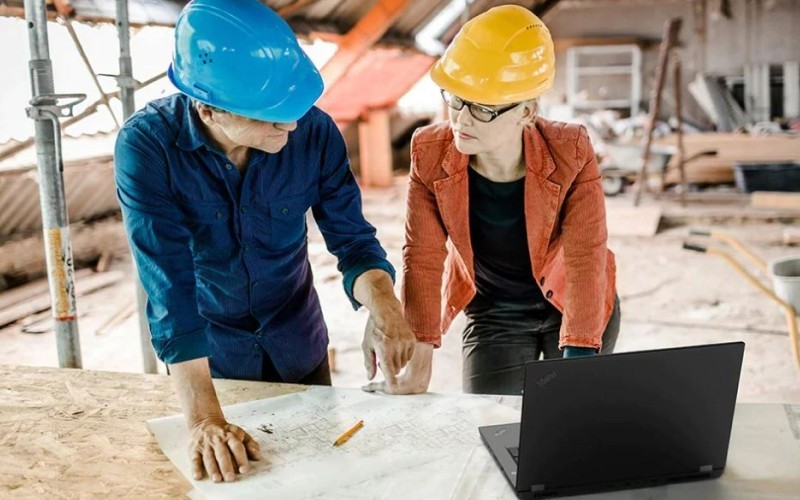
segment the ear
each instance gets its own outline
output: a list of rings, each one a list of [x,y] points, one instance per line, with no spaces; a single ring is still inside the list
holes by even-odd
[[[528,101],[524,103],[523,109],[523,113],[522,118],[528,120],[532,119],[538,112],[538,100],[534,99]]]
[[[196,105],[195,109],[199,118],[206,124],[213,122],[213,111],[206,106],[202,105]]]
[[[218,123],[219,119],[220,112],[209,106],[200,105],[197,108],[198,115],[205,124],[210,125]]]

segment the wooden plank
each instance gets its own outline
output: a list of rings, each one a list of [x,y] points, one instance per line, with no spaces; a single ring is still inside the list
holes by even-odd
[[[800,210],[800,193],[755,191],[751,195],[751,205],[753,208],[774,209]]]
[[[651,237],[656,235],[661,220],[662,212],[661,207],[621,207],[614,206],[608,208],[607,215],[607,220],[608,232],[610,236],[638,236]]]
[[[47,278],[44,278],[4,291],[0,295],[0,311],[19,303],[33,298],[48,293],[49,284]],[[77,269],[74,274],[75,279],[81,279],[92,274],[92,269]]]
[[[111,217],[89,223],[81,222],[70,224],[70,230],[74,259],[77,264],[93,262],[105,252],[110,252],[116,255],[124,255],[130,251],[122,222],[115,217]],[[46,266],[42,231],[38,231],[30,237],[2,242],[0,253],[0,274],[6,277],[13,282],[23,282],[38,278],[46,274]]]
[[[724,133],[699,133],[683,135],[687,158],[704,151],[713,151],[714,155],[701,157],[688,163],[707,161],[722,165],[732,165],[736,162],[771,162],[794,161],[800,158],[800,137],[778,135],[770,136],[753,136],[746,134]],[[653,141],[656,146],[677,147],[677,139],[675,133]],[[675,167],[676,159],[672,158],[669,165]]]
[[[13,323],[30,315],[49,309],[51,305],[51,300],[48,293],[15,305],[0,311],[0,327]],[[79,281],[77,278],[75,282],[76,297],[79,298],[92,292],[109,286],[123,279],[124,275],[121,271],[115,271],[104,273],[93,273]]]
[[[34,367],[0,366],[0,394],[3,394],[0,415],[0,498],[184,498],[192,487],[161,451],[143,422],[152,418],[180,413],[181,409],[168,376]],[[213,380],[222,406],[302,391],[304,386],[228,380]]]
[[[685,165],[687,181],[691,183],[728,183],[734,180],[733,168],[736,162],[753,163],[763,162],[768,163],[795,161],[800,157],[800,137],[784,136],[753,136],[746,134],[723,133],[684,134],[684,144],[686,157],[691,159]],[[678,160],[674,155],[668,163],[666,180],[669,185],[678,182],[677,170]],[[656,140],[653,144],[663,147],[676,147],[677,136],[673,134]],[[713,152],[709,155],[696,156],[703,152]]]

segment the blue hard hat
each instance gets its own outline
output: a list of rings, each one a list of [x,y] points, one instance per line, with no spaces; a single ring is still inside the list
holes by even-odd
[[[183,9],[176,23],[173,60],[168,71],[169,79],[180,91],[199,101],[235,114],[262,121],[285,123],[297,120],[307,112],[321,95],[324,87],[320,73],[302,49],[290,27],[272,10],[256,0],[193,0]]]

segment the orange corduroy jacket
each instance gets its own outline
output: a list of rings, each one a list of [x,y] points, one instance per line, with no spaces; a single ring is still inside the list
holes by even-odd
[[[563,315],[559,345],[600,349],[602,336],[614,307],[616,270],[614,255],[607,247],[606,213],[600,175],[594,152],[586,131],[582,126],[537,119],[536,124],[525,128],[523,134],[524,157],[527,168],[525,179],[525,214],[528,244],[534,277],[544,295]],[[404,274],[402,296],[405,315],[418,340],[440,346],[442,334],[447,331],[453,319],[472,299],[476,294],[469,219],[468,156],[457,151],[449,122],[418,128],[412,139],[405,245],[403,251]]]

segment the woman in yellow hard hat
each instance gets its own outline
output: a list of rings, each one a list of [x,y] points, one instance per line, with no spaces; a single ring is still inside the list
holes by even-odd
[[[490,10],[467,22],[430,72],[449,108],[449,121],[417,129],[413,138],[404,263],[403,301],[405,314],[418,340],[412,360],[393,388],[377,381],[364,389],[400,393],[426,392],[430,381],[433,351],[457,314],[464,309],[468,320],[463,335],[463,386],[466,393],[519,394],[523,385],[524,363],[535,359],[579,356],[612,351],[618,334],[620,313],[616,295],[614,255],[608,250],[603,190],[593,148],[583,126],[548,121],[537,117],[537,98],[552,88],[554,77],[554,51],[550,33],[540,19],[523,7],[508,4]]]

